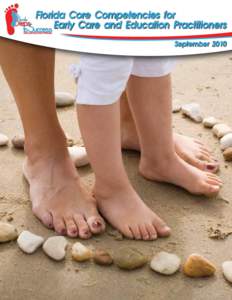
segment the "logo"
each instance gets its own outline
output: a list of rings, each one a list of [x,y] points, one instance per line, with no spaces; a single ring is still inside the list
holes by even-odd
[[[16,4],[9,6],[5,11],[5,19],[6,21],[7,31],[9,35],[13,35],[15,32],[15,27],[16,27],[18,22],[20,18],[19,19],[18,10],[19,6],[16,2]]]
[[[6,21],[7,31],[9,35],[13,35],[15,32],[15,27],[19,27],[23,28],[23,33],[26,34],[51,34],[52,32],[52,28],[40,28],[32,26],[32,24],[26,17],[22,18],[19,16],[18,12],[19,4],[15,4],[10,6],[5,10],[5,19]]]

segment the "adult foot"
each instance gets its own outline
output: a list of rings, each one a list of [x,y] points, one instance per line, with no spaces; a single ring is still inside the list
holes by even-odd
[[[206,146],[202,143],[196,139],[175,133],[174,134],[174,140],[176,153],[184,160],[188,163],[198,168],[198,169],[213,173],[216,173],[219,169],[219,164],[218,162]],[[137,134],[133,124],[129,122],[124,124],[123,125],[121,130],[122,134],[122,148],[126,150],[133,150],[140,151],[140,146]]]
[[[94,195],[97,201],[99,211],[110,224],[118,230],[125,236],[130,239],[143,240],[154,240],[158,237],[165,237],[170,235],[170,228],[150,209],[144,203],[130,185],[122,188],[116,186],[108,189],[100,188],[94,190]]]
[[[216,196],[218,193],[222,184],[222,182],[219,177],[211,173],[203,171],[187,163],[175,153],[174,153],[172,157],[164,159],[158,159],[157,157],[150,159],[144,158],[146,157],[141,157],[140,165],[139,169],[142,176],[143,176],[147,179],[156,181],[161,182],[165,182],[173,184],[181,187],[193,194],[200,195],[204,195],[210,197]]]
[[[91,237],[91,235],[101,233],[106,228],[103,220],[98,213],[96,207],[96,201],[81,181],[74,167],[72,162],[67,154],[63,155],[53,155],[49,156],[39,157],[37,160],[32,162],[28,157],[26,160],[23,169],[24,175],[30,186],[30,196],[32,203],[32,208],[33,212],[41,221],[45,225],[49,228],[54,228],[58,234],[67,235],[71,237],[76,237],[78,236],[83,239],[87,239]]]
[[[185,161],[193,166],[194,166],[201,170],[213,173],[216,173],[219,169],[219,164],[215,157],[213,155],[211,151],[200,141],[196,139],[190,137],[175,133],[174,135],[175,149],[177,154]]]

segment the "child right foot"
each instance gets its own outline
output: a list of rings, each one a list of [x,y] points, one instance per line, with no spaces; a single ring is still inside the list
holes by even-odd
[[[98,207],[99,210],[105,219],[114,227],[118,230],[126,237],[132,239],[149,241],[147,240],[154,240],[158,237],[165,237],[170,235],[170,228],[166,225],[164,221],[159,218],[152,210],[147,207],[130,185],[126,187],[122,188],[115,187],[107,191],[101,188],[95,189],[94,194],[97,201]]]

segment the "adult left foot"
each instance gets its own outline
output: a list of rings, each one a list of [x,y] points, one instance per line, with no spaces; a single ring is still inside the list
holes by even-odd
[[[212,153],[203,143],[196,139],[186,136],[180,134],[174,133],[173,137],[175,145],[176,152],[179,156],[181,158],[189,164],[201,170],[213,173],[216,173],[219,169],[219,163],[215,158]],[[134,127],[130,123],[123,125],[121,131],[122,149],[127,150],[133,150],[140,151],[140,146],[137,134]]]

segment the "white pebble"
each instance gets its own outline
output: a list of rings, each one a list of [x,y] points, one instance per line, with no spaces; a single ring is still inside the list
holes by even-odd
[[[9,138],[5,135],[0,133],[0,146],[6,146],[8,144],[9,140]]]
[[[228,133],[230,134],[227,134],[223,137],[221,138],[220,142],[221,148],[222,150],[226,150],[228,148],[232,147],[232,133]]]
[[[76,167],[81,167],[85,166],[89,164],[89,161],[85,147],[75,146],[71,147],[68,147],[69,154]]]
[[[75,101],[75,99],[72,94],[65,92],[56,92],[55,96],[56,102],[56,106],[59,107],[64,107],[73,105]]]
[[[0,243],[8,242],[14,240],[18,237],[18,234],[16,228],[11,224],[3,222],[0,222]]]
[[[78,242],[72,246],[72,255],[73,259],[79,262],[87,261],[88,260],[92,258],[92,251],[88,248],[82,244]]]
[[[220,123],[220,121],[214,117],[208,117],[204,119],[203,122],[204,127],[208,128],[212,128],[216,125]]]
[[[64,259],[66,254],[66,250],[68,243],[66,239],[62,236],[55,236],[47,239],[45,243],[43,245],[43,249],[46,254],[51,258],[57,261],[60,261]]]
[[[32,254],[33,253],[43,244],[44,240],[44,238],[40,236],[34,234],[28,231],[23,231],[19,236],[17,240],[18,245],[20,249],[24,252],[28,254]]]
[[[11,140],[12,144],[14,147],[14,148],[19,149],[24,149],[25,139],[26,138],[22,135],[18,135],[16,136]]]
[[[200,105],[197,103],[188,103],[190,104],[183,105],[182,108],[182,112],[185,116],[189,117],[192,120],[197,123],[201,123],[203,121],[203,117],[201,112]]]
[[[181,111],[181,107],[182,108],[180,104],[174,102],[172,109],[173,114],[174,113],[177,113]]]
[[[231,283],[232,283],[232,261],[225,261],[222,265],[223,274],[227,280]]]
[[[216,124],[213,128],[213,132],[216,137],[220,139],[221,138],[230,133],[232,133],[232,128],[225,124],[221,123],[220,124]]]
[[[177,255],[165,252],[161,252],[156,255],[155,255],[150,264],[151,269],[161,274],[166,275],[171,275],[175,273],[179,270],[181,262],[180,258]]]

